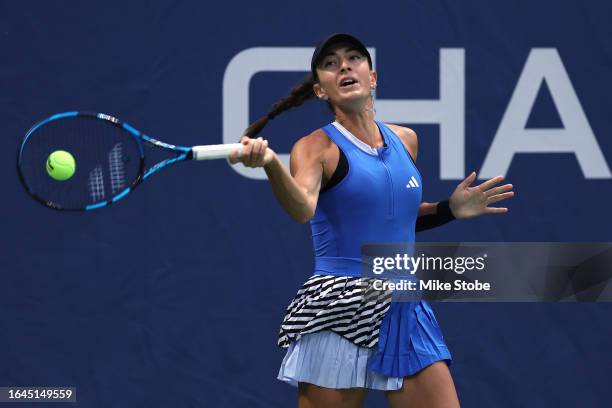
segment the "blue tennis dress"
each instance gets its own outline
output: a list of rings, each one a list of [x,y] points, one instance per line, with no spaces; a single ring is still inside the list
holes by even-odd
[[[403,377],[413,375],[434,362],[442,360],[451,365],[451,356],[431,307],[426,301],[394,302],[392,292],[373,289],[373,278],[361,276],[361,246],[366,243],[405,243],[415,241],[415,225],[422,194],[422,180],[414,162],[397,135],[383,123],[376,122],[386,143],[384,147],[375,149],[359,140],[336,121],[322,128],[344,154],[349,165],[348,173],[339,183],[320,195],[315,215],[310,222],[315,256],[315,272],[304,284],[288,307],[280,329],[278,345],[287,350],[277,378],[293,385],[304,382],[337,389],[360,387],[383,390],[401,389]]]

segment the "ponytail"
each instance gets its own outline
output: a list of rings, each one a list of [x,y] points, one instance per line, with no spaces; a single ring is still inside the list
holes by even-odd
[[[249,127],[245,130],[244,135],[253,138],[259,134],[270,120],[274,118],[283,112],[295,107],[302,105],[306,101],[315,97],[313,86],[316,82],[312,75],[309,75],[306,79],[291,89],[290,94],[284,98],[275,103],[269,113],[249,125]]]

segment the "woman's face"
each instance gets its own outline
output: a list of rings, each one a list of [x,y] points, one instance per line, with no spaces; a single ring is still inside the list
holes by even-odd
[[[376,73],[370,70],[367,57],[348,43],[339,43],[327,48],[317,67],[318,83],[314,85],[315,94],[322,99],[328,100],[335,105],[357,108],[368,101],[372,90],[376,85]]]

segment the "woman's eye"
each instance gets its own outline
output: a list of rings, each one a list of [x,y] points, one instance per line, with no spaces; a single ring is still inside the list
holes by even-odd
[[[359,54],[355,55],[354,55],[349,58],[352,60],[357,60],[361,59],[361,55],[357,55]]]
[[[334,63],[334,61],[333,60],[329,60],[324,62],[324,67],[329,67],[333,65]]]

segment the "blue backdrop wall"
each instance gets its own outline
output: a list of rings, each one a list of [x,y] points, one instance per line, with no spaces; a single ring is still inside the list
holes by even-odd
[[[276,336],[286,305],[313,269],[309,226],[294,224],[275,201],[266,182],[245,176],[224,162],[189,163],[161,172],[115,207],[86,214],[58,213],[44,208],[26,197],[15,174],[15,153],[25,131],[34,122],[56,112],[87,109],[112,114],[161,139],[185,145],[218,143],[241,136],[228,131],[247,120],[257,118],[307,73],[283,68],[291,52],[313,46],[330,32],[349,31],[375,50],[379,80],[377,103],[378,119],[409,125],[419,133],[419,167],[424,177],[424,200],[435,201],[448,197],[457,183],[472,169],[505,174],[516,190],[509,214],[458,222],[418,235],[422,241],[612,241],[609,203],[612,198],[610,116],[612,101],[612,7],[608,1],[338,1],[315,0],[307,2],[207,2],[185,1],[80,2],[0,1],[0,120],[3,143],[0,254],[0,385],[76,385],[79,407],[284,407],[294,405],[296,390],[275,380],[282,353],[276,346]],[[610,304],[452,304],[433,304],[454,359],[451,369],[463,406],[470,407],[609,407],[612,325]],[[326,106],[312,102],[275,120],[265,132],[276,152],[287,153],[295,140],[331,120]],[[242,83],[227,68],[245,50],[256,48],[252,63],[261,63],[266,49],[272,47],[280,52]],[[382,395],[372,394],[367,406],[385,406]],[[247,117],[238,107],[248,106]]]

